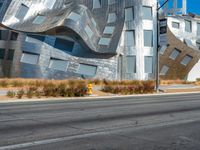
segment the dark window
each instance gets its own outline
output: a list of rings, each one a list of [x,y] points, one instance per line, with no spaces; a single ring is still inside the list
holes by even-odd
[[[11,60],[12,61],[14,56],[14,52],[16,52],[12,49],[9,49],[8,51],[7,60]]]
[[[5,49],[0,49],[0,59],[4,59],[5,53]]]
[[[8,40],[9,35],[9,31],[7,30],[0,30],[0,40]]]
[[[22,4],[21,5],[19,8],[18,12],[17,12],[15,17],[21,20],[23,20],[27,13],[29,9],[26,5]]]
[[[40,41],[43,42],[44,42],[45,38],[45,36],[37,35],[32,35],[28,34],[27,36]]]
[[[18,33],[14,32],[11,32],[11,35],[10,40],[17,40],[18,36]]]
[[[0,2],[0,12],[2,7],[4,5],[2,4],[4,3]]]
[[[57,38],[55,42],[55,43],[54,47],[61,50],[65,51],[72,52],[74,44],[74,42],[68,41],[63,39]]]

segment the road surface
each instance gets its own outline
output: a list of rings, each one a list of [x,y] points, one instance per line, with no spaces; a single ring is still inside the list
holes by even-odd
[[[0,103],[0,150],[200,150],[200,94],[183,94],[181,95],[145,96],[139,97],[114,98],[97,100],[89,100],[53,101],[30,102]]]

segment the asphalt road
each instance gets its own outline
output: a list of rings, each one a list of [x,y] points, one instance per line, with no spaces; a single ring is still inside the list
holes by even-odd
[[[83,100],[61,101],[32,102],[0,103],[0,150],[200,150],[200,94],[191,94],[185,95],[180,95],[151,96],[139,97],[116,98],[96,100]]]

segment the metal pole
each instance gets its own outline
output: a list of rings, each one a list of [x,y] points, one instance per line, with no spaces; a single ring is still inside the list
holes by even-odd
[[[160,68],[159,61],[159,34],[160,36],[159,29],[159,22],[160,24],[159,19],[159,10],[170,0],[166,0],[159,8],[159,1],[157,1],[157,40],[156,51],[157,49],[156,54],[156,92],[159,93],[160,78],[159,73],[160,75],[160,71],[159,66]]]
[[[156,52],[156,92],[159,93],[159,79],[160,81],[159,76],[159,2],[157,2],[157,37]]]

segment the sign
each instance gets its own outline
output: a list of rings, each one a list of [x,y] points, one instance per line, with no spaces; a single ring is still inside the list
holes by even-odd
[[[159,37],[159,45],[162,46],[166,46],[168,44],[167,29],[167,19],[162,19],[160,20],[159,21],[159,34],[160,32]]]

